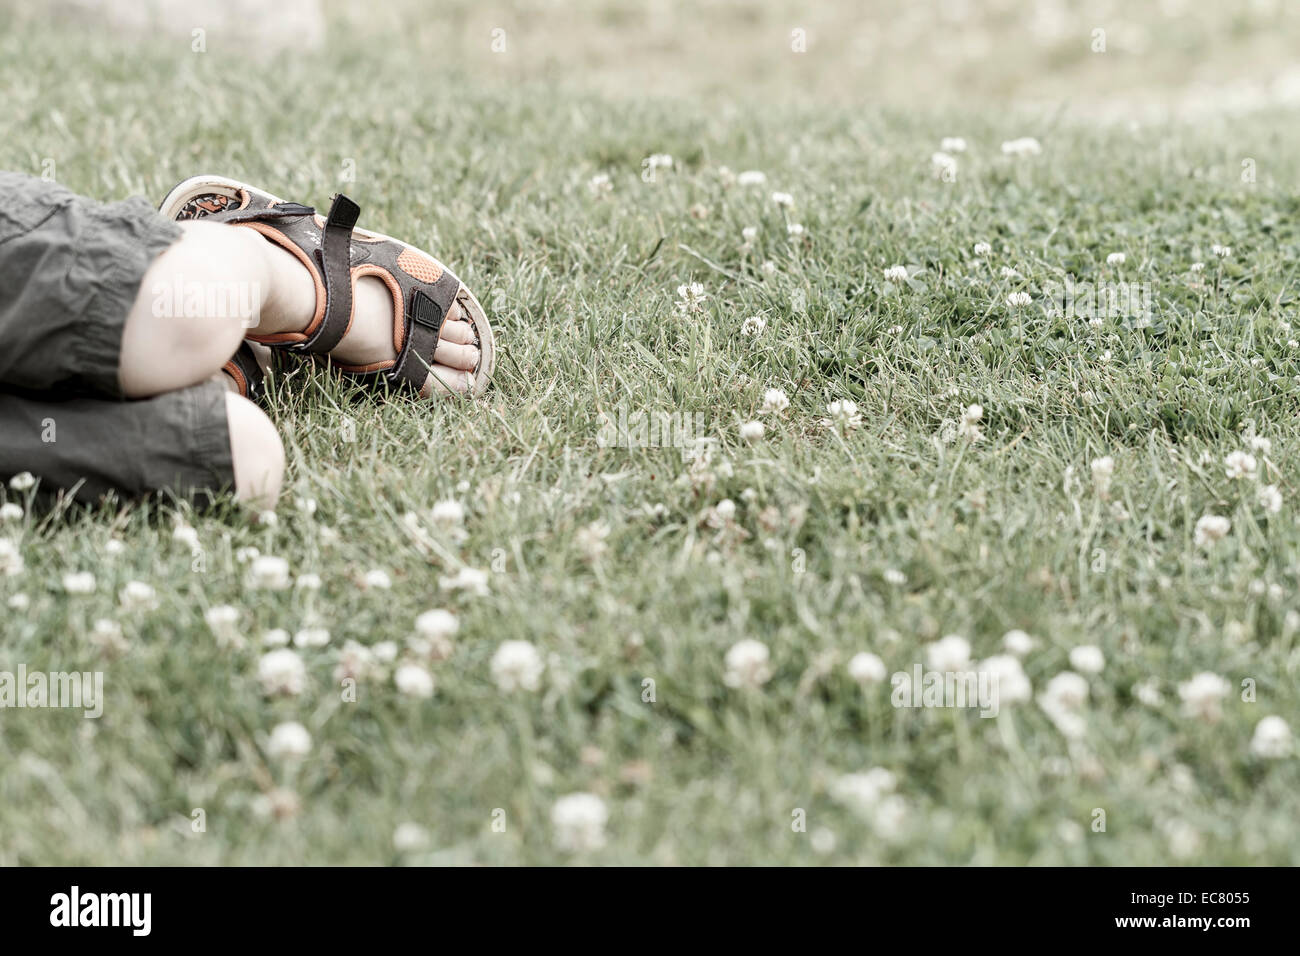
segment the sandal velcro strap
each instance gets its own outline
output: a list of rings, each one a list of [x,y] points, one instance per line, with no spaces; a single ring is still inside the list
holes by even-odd
[[[352,231],[359,217],[360,207],[344,194],[338,194],[333,199],[329,213],[326,218],[320,247],[315,253],[317,263],[324,278],[326,305],[323,321],[309,338],[293,347],[297,351],[325,354],[335,349],[350,328],[353,315],[353,287],[351,273]]]
[[[396,363],[389,373],[390,382],[404,383],[419,391],[431,371],[442,325],[460,289],[460,281],[450,271],[444,270],[441,276],[429,287],[412,288],[407,309],[408,326],[406,340]]]

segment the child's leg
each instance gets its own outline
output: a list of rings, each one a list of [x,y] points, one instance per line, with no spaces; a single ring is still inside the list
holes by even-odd
[[[257,234],[212,223],[185,223],[180,238],[160,254],[146,270],[124,325],[118,374],[126,397],[150,396],[196,384],[214,375],[238,348],[247,328],[257,326],[264,298],[271,294],[271,274],[266,244]]]
[[[147,399],[125,402],[87,398],[63,400],[0,393],[0,480],[6,481],[17,473],[29,472],[39,479],[41,491],[63,490],[90,502],[111,491],[128,498],[158,492],[186,498],[233,489],[237,497],[263,509],[273,507],[283,478],[284,453],[274,426],[254,404],[228,392],[220,382],[211,381]]]
[[[0,476],[29,471],[43,479],[46,490],[79,488],[78,495],[90,498],[111,490],[130,495],[154,491],[183,493],[233,487],[239,496],[269,508],[274,502],[283,475],[283,449],[270,421],[252,405],[230,396],[213,378],[241,341],[245,324],[256,324],[258,301],[270,281],[261,240],[208,222],[181,229],[138,199],[107,205],[81,197],[54,183],[0,171],[0,423]],[[158,396],[145,401],[118,402],[123,397]]]

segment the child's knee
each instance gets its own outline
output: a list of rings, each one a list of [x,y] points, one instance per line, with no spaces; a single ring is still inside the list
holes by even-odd
[[[122,341],[121,380],[127,396],[140,397],[184,387],[204,380],[221,368],[238,347],[248,328],[257,325],[267,280],[267,267],[261,237],[249,230],[212,223],[188,223],[180,239],[160,255],[148,269],[135,302],[127,318]]]
[[[264,509],[274,508],[282,486],[285,468],[285,455],[282,442],[273,423],[256,405],[233,393],[227,393],[226,402],[235,484],[236,498]]]

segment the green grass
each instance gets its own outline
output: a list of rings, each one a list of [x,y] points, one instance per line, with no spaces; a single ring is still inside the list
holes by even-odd
[[[0,601],[24,592],[31,606],[1,619],[0,669],[104,670],[107,701],[100,721],[57,710],[0,711],[0,863],[560,862],[550,818],[557,797],[585,790],[608,803],[607,847],[576,859],[612,863],[1300,863],[1300,766],[1250,754],[1251,731],[1266,714],[1300,715],[1295,476],[1300,468],[1295,295],[1300,134],[1290,116],[1140,126],[1083,124],[1053,110],[953,112],[587,92],[567,82],[516,84],[458,73],[413,36],[377,57],[360,42],[341,42],[332,69],[289,57],[267,67],[32,28],[0,32],[0,167],[38,173],[49,158],[66,186],[102,198],[157,197],[194,172],[220,172],[317,205],[342,188],[361,203],[365,226],[432,247],[476,290],[494,316],[502,355],[496,389],[479,404],[383,404],[319,375],[279,382],[272,406],[291,464],[277,526],[256,527],[228,506],[199,514],[166,503],[34,513],[2,531],[21,546],[27,571],[0,581]],[[985,659],[1014,627],[1038,640],[1023,665],[1038,694],[1083,643],[1103,649],[1081,740],[1067,741],[1035,701],[1001,713],[891,708],[888,684],[860,690],[844,666],[860,650],[908,672],[937,637],[957,632]],[[462,626],[429,701],[399,695],[387,673],[346,703],[332,674],[343,642],[407,641],[419,612],[454,609]],[[698,412],[716,445],[711,467],[693,469],[676,449],[600,447],[600,414]],[[1152,324],[1050,317],[1041,288],[1061,276],[1150,284]],[[256,677],[262,632],[318,621],[331,630],[331,645],[303,651],[311,683],[298,698],[265,698]],[[831,795],[837,778],[874,767],[892,770],[907,818],[888,840]],[[505,695],[492,682],[490,658],[504,639],[533,641],[548,662],[540,691]],[[234,552],[251,545],[323,580],[321,591],[252,592]],[[1221,461],[1253,432],[1273,442],[1259,469],[1286,497],[1278,515],[1257,506],[1253,482],[1228,480]],[[773,677],[759,690],[732,689],[723,680],[726,649],[744,637],[770,646]],[[1217,724],[1183,715],[1176,687],[1204,670],[1232,684]],[[466,539],[411,535],[401,518],[452,497],[467,507]],[[315,747],[297,766],[267,756],[270,729],[289,719],[307,726]],[[222,603],[240,608],[244,650],[218,647],[202,613]],[[969,139],[955,184],[934,178],[928,158],[947,134]],[[442,593],[438,579],[463,565],[491,571],[489,596]],[[89,639],[97,618],[119,620],[130,649],[105,659]],[[162,599],[157,611],[123,611],[116,594],[131,579],[152,583]],[[841,437],[820,424],[830,400],[855,400],[864,423]],[[984,441],[942,441],[970,403],[984,406]],[[686,322],[673,309],[678,284],[704,284],[707,314]],[[1229,516],[1232,532],[1208,551],[1192,541],[1203,513]],[[1091,488],[1090,460],[1114,457],[1113,507]],[[428,849],[399,854],[392,834],[406,820],[428,829]],[[205,550],[201,568],[171,534],[176,518],[194,523]],[[1026,134],[1042,139],[1043,155],[1015,161],[998,144]],[[765,170],[764,188],[725,187],[721,168]],[[63,594],[63,573],[94,570],[95,594]],[[707,513],[724,497],[736,502],[735,527],[712,528]],[[267,816],[266,794],[296,793],[297,813]],[[643,183],[642,159],[669,152],[675,166]],[[882,271],[898,263],[914,272],[909,289],[890,289]],[[758,415],[768,387],[789,393],[787,411]],[[593,522],[609,527],[603,555],[583,546]],[[358,586],[375,567],[393,576],[391,592]],[[1139,703],[1133,685],[1155,680],[1164,703]],[[764,441],[742,443],[739,425],[762,416]],[[757,339],[739,333],[749,315],[768,321]],[[1020,289],[1036,300],[1018,313],[1005,300]],[[740,250],[744,226],[760,228],[755,251]],[[613,189],[596,197],[586,184],[603,172]],[[769,200],[773,189],[795,196],[787,214]],[[295,496],[320,502],[312,518],[295,511]],[[1256,160],[1257,183],[1241,182],[1242,159]]]

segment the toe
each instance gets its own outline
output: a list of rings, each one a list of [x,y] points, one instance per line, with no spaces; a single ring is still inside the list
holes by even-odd
[[[475,335],[472,323],[468,321],[460,305],[456,303],[452,307],[441,327],[440,338],[442,342],[450,342],[456,344],[472,344],[475,339]]]
[[[435,362],[421,392],[422,397],[450,397],[454,395],[463,395],[471,392],[474,386],[474,377],[472,371],[454,368]]]
[[[435,362],[453,369],[471,371],[477,367],[479,359],[479,350],[475,345],[457,344],[443,340],[438,343],[434,356]]]

